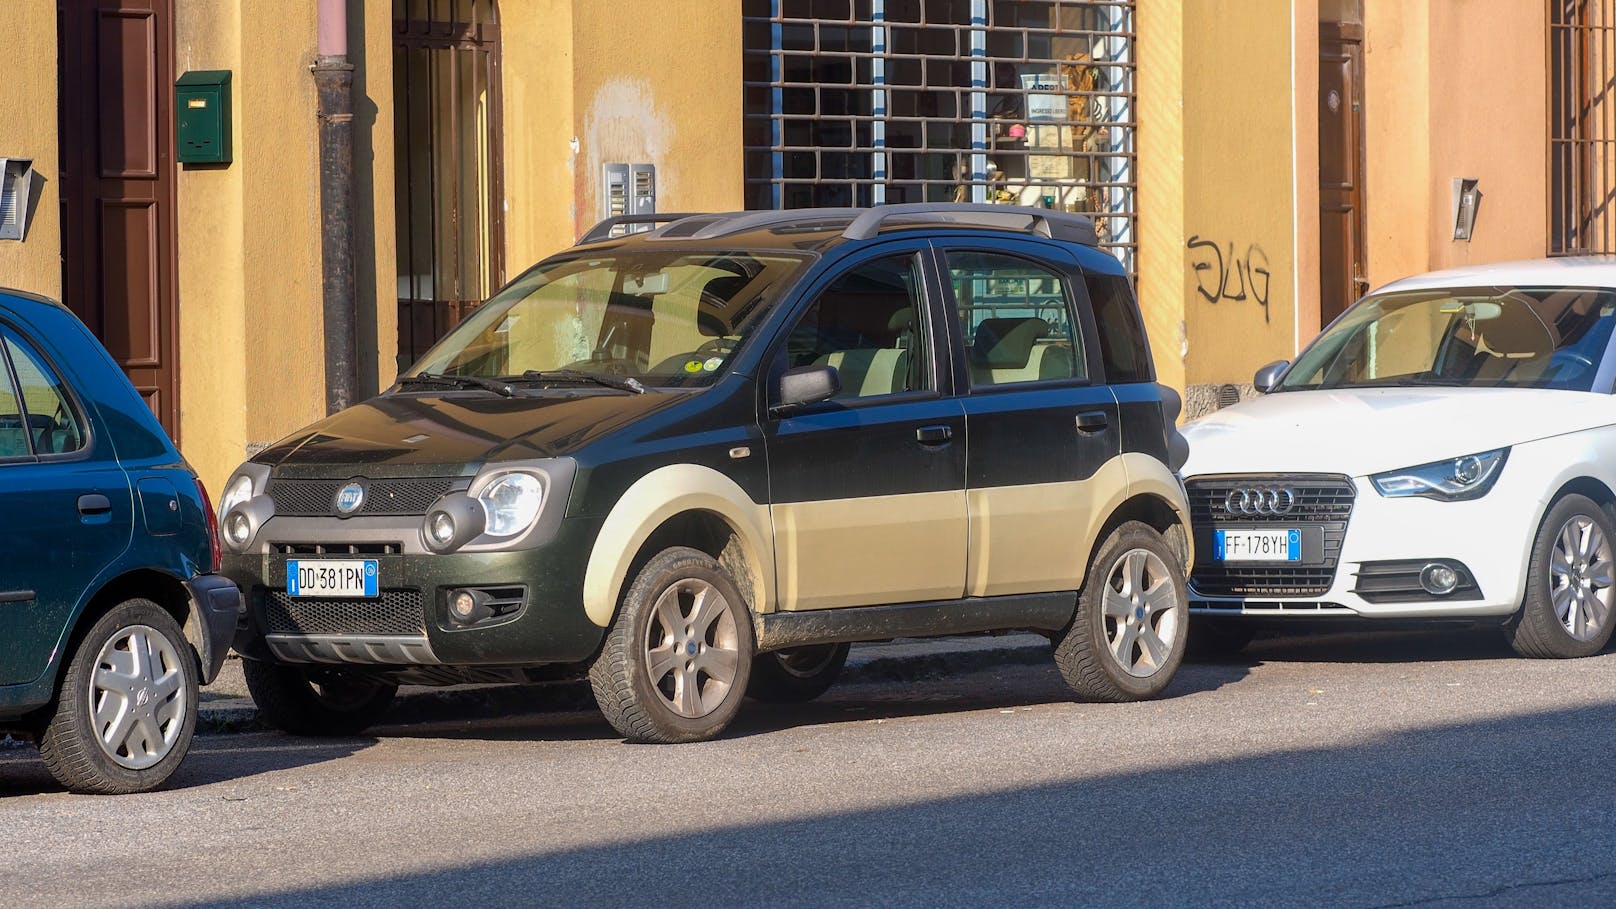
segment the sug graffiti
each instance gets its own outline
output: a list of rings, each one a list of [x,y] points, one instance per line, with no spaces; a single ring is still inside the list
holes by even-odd
[[[1270,262],[1262,247],[1255,243],[1249,244],[1243,256],[1236,256],[1233,241],[1223,244],[1191,235],[1187,242],[1197,283],[1197,292],[1208,302],[1214,304],[1224,300],[1235,301],[1251,300],[1261,307],[1265,322],[1269,321]]]

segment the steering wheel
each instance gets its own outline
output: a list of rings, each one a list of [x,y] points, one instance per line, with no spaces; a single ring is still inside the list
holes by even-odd
[[[726,357],[733,352],[738,343],[738,339],[723,337],[709,339],[696,349],[695,354],[699,357],[705,355]]]

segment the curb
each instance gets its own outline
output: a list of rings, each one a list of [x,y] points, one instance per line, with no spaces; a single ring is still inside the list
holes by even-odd
[[[999,637],[895,641],[855,646],[836,686],[919,682],[1003,668],[1052,664],[1052,646],[1040,635],[1012,635]],[[408,687],[401,690],[386,718],[386,725],[457,721],[529,714],[591,711],[597,709],[587,680],[527,684],[458,686],[446,688]],[[274,731],[258,719],[257,709],[240,684],[222,675],[216,687],[235,690],[225,693],[204,692],[199,711],[197,734],[224,735]],[[225,670],[240,675],[233,655]]]

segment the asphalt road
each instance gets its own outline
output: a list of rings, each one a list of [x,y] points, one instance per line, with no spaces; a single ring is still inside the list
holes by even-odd
[[[624,745],[573,690],[529,691],[533,711],[497,717],[470,698],[452,709],[467,718],[382,727],[366,738],[320,741],[263,733],[202,736],[169,792],[122,798],[73,797],[57,791],[29,748],[0,748],[0,898],[6,906],[147,905],[345,906],[484,905],[1342,906],[1584,906],[1616,903],[1616,653],[1563,664],[1514,659],[1492,634],[1446,632],[1263,641],[1239,661],[1186,665],[1164,700],[1120,706],[1071,703],[1039,647],[1020,637],[991,652],[936,652],[868,662],[814,705],[782,710],[751,704],[722,741],[673,747]]]

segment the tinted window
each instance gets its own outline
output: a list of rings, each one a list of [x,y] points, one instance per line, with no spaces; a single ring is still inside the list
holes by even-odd
[[[953,252],[948,254],[949,271],[967,351],[972,386],[990,386],[1084,377],[1084,353],[1073,328],[1065,280],[1054,270],[1018,258],[983,252]]]
[[[1146,337],[1128,280],[1123,276],[1087,273],[1085,279],[1098,328],[1101,353],[1108,383],[1115,384],[1154,381],[1154,372]]]
[[[931,388],[930,358],[923,315],[922,277],[916,256],[906,255],[867,262],[846,272],[821,293],[788,338],[786,353],[788,369],[817,364],[833,366],[842,381],[838,399],[867,397]]]
[[[8,329],[1,336],[7,360],[14,373],[20,398],[12,397],[8,408],[4,398],[0,396],[0,456],[13,456],[9,453],[21,443],[23,455],[28,445],[39,455],[61,454],[79,450],[84,444],[83,424],[75,413],[62,381],[39,354],[28,344]]]

